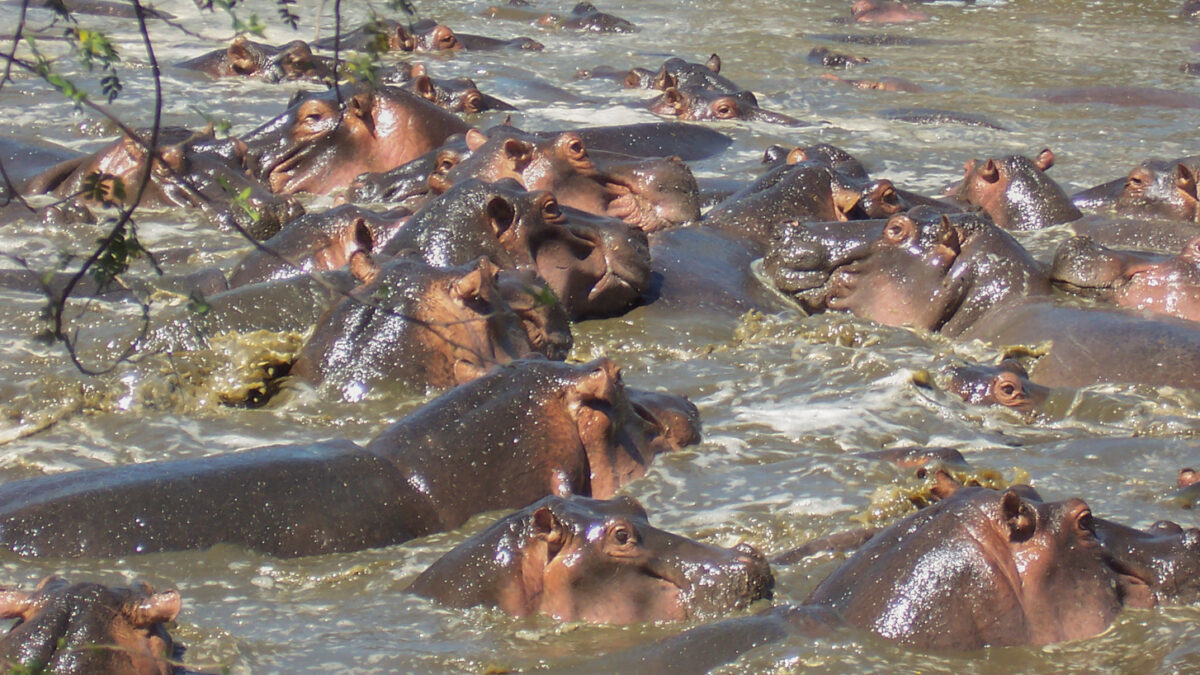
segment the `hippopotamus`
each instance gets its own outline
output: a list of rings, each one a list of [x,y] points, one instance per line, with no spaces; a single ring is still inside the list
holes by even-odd
[[[413,66],[411,79],[401,84],[401,88],[416,94],[451,112],[462,113],[477,113],[492,110],[514,111],[515,107],[495,97],[482,93],[472,79],[463,77],[452,79],[434,79],[426,75],[423,66]]]
[[[788,224],[779,227],[763,266],[777,288],[792,295],[810,312],[832,309],[848,311],[885,324],[933,330],[962,339],[981,339],[1001,345],[1033,345],[1039,355],[1029,371],[1033,382],[1048,386],[1080,387],[1101,382],[1125,382],[1200,388],[1200,329],[1191,322],[1164,317],[1148,318],[1120,310],[1084,309],[1051,302],[1048,274],[1011,236],[982,217],[971,214],[946,217],[919,208],[892,217],[881,227],[875,222]],[[1121,341],[1110,341],[1110,335],[1122,335]]]
[[[691,91],[698,90],[720,93],[733,94],[746,90],[720,74],[722,63],[720,57],[714,53],[703,64],[690,62],[676,56],[666,60],[654,75],[647,87],[664,91],[671,88]],[[627,79],[626,86],[632,86],[632,82]],[[638,82],[642,81],[639,75]]]
[[[457,50],[464,47],[453,30],[432,20],[419,20],[407,25],[390,19],[374,19],[353,30],[319,40],[312,46],[330,51],[336,47],[341,50],[385,52],[389,51],[426,52]]]
[[[879,111],[887,119],[909,123],[925,125],[958,125],[972,127],[977,127],[1005,131],[1005,127],[984,116],[976,114],[928,108],[899,108]]]
[[[545,279],[572,316],[579,317],[618,313],[629,307],[645,290],[649,276],[650,257],[644,234],[619,221],[562,207],[553,193],[542,191],[528,192],[514,180],[504,179],[492,184],[473,179],[462,182],[415,213],[383,252],[392,256],[410,250],[432,265],[444,266],[462,264],[480,256],[488,256],[504,269],[531,269]]]
[[[1000,405],[1019,412],[1028,413],[1034,411],[1046,401],[1050,393],[1050,388],[1032,382],[1025,368],[1016,359],[1003,359],[997,366],[977,364],[951,366],[945,370],[949,377],[948,390],[960,396],[965,402],[975,405]]]
[[[559,17],[552,14],[543,15],[539,21],[539,25],[559,27],[567,29],[604,33],[630,33],[637,32],[638,28],[631,22],[623,18],[607,13],[599,11],[592,3],[584,1],[577,4],[573,7],[570,14],[564,17]]]
[[[406,218],[380,214],[352,205],[341,205],[320,213],[308,214],[294,220],[275,235],[264,241],[239,261],[230,274],[228,286],[234,288],[250,284],[288,278],[303,274],[341,269],[349,264],[356,254],[369,255],[384,248],[396,234],[405,222]]]
[[[827,164],[840,174],[848,178],[858,180],[869,180],[869,174],[860,161],[842,148],[824,143],[817,143],[808,145],[787,147],[780,145],[771,146],[764,153],[762,163],[774,167],[784,164],[795,164],[808,161],[819,161]]]
[[[301,96],[281,115],[245,136],[247,155],[252,172],[276,193],[310,192],[324,194],[346,186],[361,173],[389,171],[438,147],[454,134],[466,132],[469,127],[458,117],[417,95],[390,87],[372,87],[347,87],[337,90]]]
[[[614,624],[676,620],[721,614],[770,596],[774,580],[766,560],[756,549],[742,543],[730,550],[708,545],[652,527],[642,506],[630,496],[603,501],[576,496],[550,496],[498,521],[445,554],[413,581],[408,591],[451,607],[491,606],[518,617],[541,613],[559,620]]]
[[[1179,69],[1183,73],[1191,75],[1200,75],[1200,62],[1182,63]]]
[[[811,64],[832,68],[844,69],[855,65],[859,65],[870,62],[870,58],[851,55],[847,55],[833,52],[826,47],[820,46],[812,49],[806,56],[806,61]]]
[[[662,673],[704,672],[766,643],[792,637],[828,636],[833,630],[859,629],[919,650],[976,650],[987,647],[1044,645],[1093,637],[1105,631],[1124,608],[1147,609],[1161,603],[1194,602],[1197,586],[1194,574],[1200,555],[1200,531],[1167,524],[1143,532],[1096,518],[1082,498],[1047,503],[1029,486],[1015,486],[1003,491],[979,487],[959,487],[932,505],[871,536],[861,548],[820,583],[800,606],[782,607],[755,616],[730,619],[687,631],[662,643],[606,656],[604,666],[622,673],[638,665]]]
[[[913,10],[903,3],[893,0],[856,0],[852,4],[850,10],[852,20],[858,23],[887,24],[925,21],[931,18],[927,13],[917,10]]]
[[[648,109],[657,114],[684,120],[722,120],[737,119],[766,122],[791,126],[806,126],[806,123],[781,113],[765,110],[759,107],[756,97],[750,91],[741,91],[732,93],[716,92],[705,89],[668,87],[663,93],[648,103]]]
[[[1126,177],[1105,183],[1072,195],[1072,201],[1077,207],[1095,209],[1113,207],[1118,213],[1140,218],[1158,218],[1200,223],[1200,202],[1197,191],[1197,184],[1200,180],[1200,155],[1170,160],[1147,159],[1132,169]]]
[[[473,265],[448,269],[431,267],[420,260],[402,258],[387,262],[369,281],[334,306],[318,321],[316,331],[303,346],[290,373],[338,393],[344,400],[360,400],[373,390],[417,389],[454,386],[478,377],[493,366],[534,353],[521,320],[505,303],[496,278],[499,270],[484,257]]]
[[[1079,499],[1048,503],[1023,498],[1017,490],[997,491],[984,488],[961,488],[953,495],[897,523],[877,535],[819,585],[804,602],[830,607],[846,622],[908,645],[929,649],[977,649],[985,646],[1040,645],[1095,636],[1108,627],[1124,605],[1151,606],[1140,594],[1124,590],[1134,586],[1129,572],[1114,565],[1096,538],[1096,526],[1088,505]],[[919,602],[923,611],[911,612],[912,603]]]
[[[769,243],[774,223],[790,220],[805,222],[887,217],[904,209],[891,181],[854,181],[844,178],[822,160],[816,159],[776,167],[750,185],[721,202],[704,216],[704,224],[717,230],[743,237],[760,249]]]
[[[199,209],[218,223],[241,229],[257,239],[269,237],[287,222],[303,213],[303,207],[293,199],[274,195],[261,184],[247,177],[242,162],[246,146],[236,139],[217,140],[210,128],[197,132],[179,128],[160,129],[159,145],[148,182],[137,204],[151,208],[181,206]],[[88,204],[130,205],[137,196],[136,191],[147,166],[145,147],[136,139],[124,137],[94,153],[60,163],[32,179],[23,189],[30,194],[52,193],[60,197],[78,196]],[[140,134],[143,140],[149,140],[149,133],[144,130]]]
[[[500,295],[511,310],[521,319],[532,353],[541,354],[552,360],[565,361],[573,345],[569,313],[547,282],[530,269],[511,270],[501,270],[496,277]]]
[[[946,193],[964,203],[981,208],[1000,227],[1013,230],[1033,230],[1072,221],[1083,216],[1058,184],[1043,173],[1054,165],[1054,152],[1044,148],[1033,160],[1017,155],[981,160],[972,159],[965,164],[965,177]]]
[[[176,67],[203,72],[215,78],[232,77],[253,77],[269,82],[278,82],[288,80],[307,80],[320,82],[331,80],[333,76],[332,66],[328,59],[314,56],[307,43],[300,41],[293,41],[281,46],[275,46],[251,41],[239,35],[223,50],[219,49],[180,63]]]
[[[694,437],[694,431],[669,430],[659,419],[699,421],[695,407],[679,396],[630,397],[616,365],[604,358],[584,365],[537,360],[514,361],[439,396],[388,427],[364,447],[344,440],[259,448],[195,459],[161,461],[57,474],[0,484],[0,543],[20,555],[32,557],[110,557],[164,551],[205,549],[224,542],[282,558],[386,546],[460,526],[471,516],[489,510],[522,508],[548,495],[580,494],[603,500],[644,473],[654,454],[675,449],[677,439]]]
[[[1120,307],[1196,321],[1200,321],[1200,237],[1191,239],[1176,256],[1167,256],[1130,251],[1113,250],[1096,243],[1089,237],[1077,236],[1062,243],[1056,252],[1050,274],[1053,282],[1072,291],[1098,298]]]
[[[925,91],[923,87],[903,78],[893,77],[883,77],[875,79],[847,79],[831,73],[824,73],[819,78],[865,90],[871,90],[912,93],[921,93]]]
[[[699,218],[698,186],[690,170],[678,157],[648,159],[598,152],[594,162],[581,133],[567,131],[546,137],[527,134],[512,127],[497,127],[489,131],[490,137],[472,129],[465,136],[470,155],[443,173],[440,164],[451,161],[449,155],[439,154],[428,184],[435,192],[468,176],[492,182],[506,177],[516,180],[529,190],[549,190],[565,205],[599,215],[611,215],[647,231],[680,224]]]
[[[43,579],[32,593],[14,589],[0,590],[0,618],[18,621],[0,640],[0,664],[9,672],[39,672],[81,675],[96,673],[119,675],[166,675],[177,672],[179,649],[163,625],[175,620],[182,607],[180,594],[174,590],[156,592],[150,584],[143,583],[133,588],[111,587],[92,582],[70,583],[62,577],[51,576]]]

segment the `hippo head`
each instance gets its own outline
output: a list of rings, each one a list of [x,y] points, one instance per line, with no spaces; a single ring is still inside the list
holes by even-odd
[[[505,179],[491,184],[472,179],[462,182],[415,214],[393,244],[392,253],[401,245],[419,250],[429,264],[446,265],[459,263],[463,256],[489,255],[502,267],[532,269],[547,282],[570,314],[576,317],[612,314],[629,308],[649,286],[650,260],[646,236],[618,220],[561,207],[555,195],[545,191],[526,191],[517,182]]]
[[[647,89],[654,88],[654,83],[656,76],[655,72],[644,68],[636,67],[626,73],[621,82],[623,87],[633,89]]]
[[[668,59],[654,75],[649,87],[662,91],[672,88],[683,90],[706,90],[715,92],[734,93],[744,90],[726,77],[720,76],[721,58],[714,52],[704,64],[691,62],[675,57]]]
[[[1129,251],[1111,250],[1095,242],[1089,236],[1073,237],[1061,245],[1056,253],[1050,275],[1052,281],[1071,290],[1094,296],[1122,307],[1200,321],[1200,236],[1187,241],[1178,255],[1166,256]]]
[[[467,131],[466,140],[471,156],[459,163],[446,174],[446,182],[451,183],[471,177],[491,182],[505,178],[515,179],[528,190],[551,190],[563,204],[589,210],[603,199],[603,186],[594,179],[597,170],[579,134],[572,132],[564,132],[550,138],[539,138],[510,127],[497,127],[490,132],[490,137],[476,130]]]
[[[246,146],[237,139],[216,139],[212,127],[196,132],[181,128],[160,129],[159,147],[153,161],[149,180],[138,204],[151,208],[180,206],[199,209],[219,224],[243,229],[256,238],[264,238],[279,230],[282,225],[304,212],[303,207],[293,199],[274,195],[257,182],[247,177],[243,168]],[[111,206],[130,205],[137,196],[136,190],[148,165],[146,148],[136,139],[125,137],[91,155],[57,165],[34,179],[26,188],[33,193],[52,192],[63,197],[81,195],[84,200]],[[149,140],[149,130],[140,130],[141,138]]]
[[[33,671],[77,674],[106,673],[125,675],[168,674],[176,671],[171,662],[176,656],[174,644],[162,625],[174,620],[182,607],[178,591],[155,592],[147,583],[133,588],[112,588],[94,583],[70,584],[60,577],[47,577],[32,594],[17,590],[0,591],[0,618],[19,620],[0,641],[0,661],[15,672],[24,667]]]
[[[570,328],[570,317],[550,286],[531,270],[502,270],[497,278],[501,294],[508,305],[522,320],[532,349],[552,360],[565,360],[573,346],[573,337]]]
[[[418,65],[412,68],[412,78],[402,87],[449,111],[460,113],[477,113],[489,110],[516,110],[513,106],[493,97],[483,94],[472,79],[463,77],[447,80],[435,80],[425,74],[425,67]]]
[[[974,405],[1000,405],[1024,413],[1031,412],[1045,402],[1049,395],[1049,388],[1030,382],[1027,371],[1015,360],[1005,359],[998,366],[966,365],[952,366],[946,370],[950,378],[948,389],[961,397],[964,401]]]
[[[457,606],[493,605],[513,615],[545,614],[561,620],[616,624],[685,619],[722,613],[770,596],[774,578],[763,555],[743,543],[730,550],[708,545],[652,527],[642,506],[633,498],[621,497],[606,501],[577,497],[548,497],[499,522],[455,548],[414,581],[410,591]]]
[[[735,119],[754,120],[789,125],[800,125],[799,121],[791,117],[759,108],[757,100],[750,91],[721,92],[704,89],[678,89],[670,86],[658,97],[652,100],[648,105],[650,111],[663,116],[674,117],[681,120],[730,120]]]
[[[376,52],[396,51],[415,52],[427,52],[462,49],[462,45],[455,34],[451,29],[432,20],[419,20],[407,25],[390,19],[376,20],[367,23],[361,30],[363,41],[371,45]],[[327,38],[319,43],[323,48],[333,48],[332,40]]]
[[[1200,531],[1196,528],[1183,528],[1172,521],[1158,521],[1145,531],[1098,519],[1095,522],[1096,533],[1110,559],[1110,565],[1143,585],[1138,590],[1149,591],[1149,598],[1145,592],[1130,595],[1144,607],[1158,603],[1171,604],[1191,604],[1200,599]]]
[[[664,158],[625,160],[604,160],[600,178],[607,193],[608,201],[604,208],[607,215],[617,218],[642,231],[648,233],[698,220],[700,216],[699,186],[689,167],[677,155]]]
[[[1044,173],[1054,164],[1054,153],[1044,148],[1033,161],[1019,154],[998,159],[990,158],[985,161],[973,159],[966,163],[964,179],[948,191],[954,199],[981,208],[999,226],[1006,229],[1021,230],[1037,229],[1078,219],[1082,215],[1063,191],[1061,187]]]
[[[1038,645],[1093,636],[1103,631],[1120,611],[1132,579],[1109,565],[1088,505],[1078,498],[1054,503],[1039,502],[1031,491],[1010,489],[1002,492],[983,488],[960,488],[949,497],[897,523],[876,536],[817,587],[806,602],[830,606],[852,624],[909,645],[937,649],[977,649],[985,646]]]
[[[778,289],[794,296],[806,311],[843,310],[884,324],[910,326],[957,335],[1004,298],[1048,293],[1048,283],[1040,267],[1013,238],[984,219],[967,214],[952,218],[921,207],[886,220],[825,223],[786,223],[776,228],[772,244],[764,260],[764,268]]]
[[[297,40],[283,45],[278,52],[268,57],[262,75],[269,81],[276,82],[288,80],[324,80],[332,78],[332,70],[326,60],[316,57],[307,43],[303,41]]]
[[[302,274],[336,270],[348,266],[356,256],[368,256],[381,249],[403,224],[405,219],[384,217],[353,205],[341,205],[317,214],[310,214],[300,217],[252,251],[237,264],[229,277],[230,288],[266,281],[290,278]]]
[[[455,116],[418,96],[395,88],[348,87],[340,90],[335,89],[297,97],[283,114],[246,136],[247,155],[252,172],[276,193],[312,192],[322,194],[347,186],[361,173],[389,171],[438,147],[452,134],[466,132],[467,126]]]
[[[369,281],[335,306],[319,321],[316,331],[301,350],[291,372],[317,384],[336,389],[347,400],[360,400],[374,387],[424,390],[425,386],[449,387],[474,379],[496,365],[535,352],[520,318],[506,305],[497,281],[499,270],[484,257],[469,266],[447,269],[432,268],[421,261],[400,258],[365,276]]]
[[[1200,163],[1194,158],[1187,158],[1192,161],[1171,162],[1156,160],[1145,161],[1129,173],[1116,200],[1117,211],[1140,217],[1156,217],[1194,222],[1200,222],[1200,203],[1197,185],[1200,180]]]

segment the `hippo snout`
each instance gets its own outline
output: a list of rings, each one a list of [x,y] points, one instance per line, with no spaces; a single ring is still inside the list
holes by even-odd
[[[764,269],[781,291],[794,294],[822,287],[829,279],[830,252],[827,246],[799,223],[780,223],[775,229],[770,247],[764,259]]]
[[[686,575],[689,583],[680,596],[690,615],[703,617],[745,607],[758,600],[772,598],[774,579],[768,561],[762,553],[748,544],[741,543],[729,550],[721,562],[694,566]]]
[[[1123,275],[1123,262],[1110,251],[1087,236],[1072,237],[1061,245],[1055,255],[1051,271],[1051,280],[1084,288],[1100,288],[1110,286]]]

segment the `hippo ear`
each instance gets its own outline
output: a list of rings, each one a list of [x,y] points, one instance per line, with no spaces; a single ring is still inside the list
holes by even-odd
[[[419,77],[428,76],[427,70],[425,64],[415,64],[410,67],[409,74],[410,79],[415,79]]]
[[[719,74],[721,67],[721,59],[716,53],[712,53],[704,65],[713,72]]]
[[[1031,536],[1036,528],[1036,515],[1033,508],[1021,498],[1019,494],[1010,488],[1004,492],[1001,498],[1001,513],[1009,532],[1010,540],[1021,541]]]
[[[185,156],[183,151],[180,145],[172,145],[160,148],[159,154],[164,164],[177,174],[181,174],[184,172]]]
[[[1050,149],[1045,148],[1036,156],[1034,163],[1037,168],[1041,171],[1046,171],[1054,165],[1055,157],[1054,153]]]
[[[146,587],[147,594],[139,603],[125,609],[126,617],[133,626],[139,628],[147,628],[157,624],[173,621],[178,615],[182,608],[181,596],[177,590],[171,590],[155,593],[150,588]]]
[[[428,76],[423,75],[413,78],[413,91],[418,95],[432,102],[436,102],[437,98],[437,94],[436,89],[431,79]]]
[[[891,217],[885,225],[882,234],[883,239],[887,242],[896,245],[901,244],[910,239],[914,234],[916,230],[916,222],[909,216],[903,214],[899,214]]]
[[[789,152],[786,158],[786,164],[790,165],[809,160],[807,151],[802,147],[796,147]]]
[[[347,118],[357,120],[364,124],[369,131],[374,132],[374,122],[372,114],[372,97],[368,92],[363,92],[352,97],[346,102]]]
[[[499,195],[491,197],[486,207],[486,213],[495,235],[499,238],[514,225],[516,217],[516,211],[508,199]]]
[[[674,88],[678,86],[677,78],[667,71],[664,66],[657,74],[652,84],[653,88],[665,91],[670,88]],[[635,74],[631,72],[630,76],[637,78]]]
[[[943,500],[947,499],[956,493],[963,485],[948,472],[944,468],[939,468],[933,473],[934,483],[930,488],[930,493],[939,500]]]
[[[615,390],[621,381],[619,367],[613,362],[605,357],[592,363],[594,367],[581,377],[575,384],[573,388],[581,401],[609,401],[613,399]]]
[[[471,128],[466,133],[465,139],[469,150],[473,152],[484,145],[488,140],[487,136],[477,129]]]
[[[227,57],[234,71],[243,75],[254,73],[258,68],[256,61],[246,39],[241,36],[237,36],[227,48]]]
[[[355,250],[349,257],[348,265],[350,273],[360,284],[365,285],[372,283],[379,275],[381,269],[371,256],[368,251],[362,250]]]
[[[417,42],[416,37],[409,33],[405,27],[401,24],[396,24],[394,36],[393,40],[396,47],[400,50],[410,52],[415,49]]]
[[[352,239],[358,250],[369,252],[374,249],[375,239],[371,229],[363,217],[357,217],[351,225],[350,230],[352,235]]]
[[[1175,187],[1180,190],[1193,199],[1197,198],[1197,177],[1185,163],[1177,163],[1175,167]]]
[[[549,507],[540,507],[530,516],[530,525],[533,536],[546,542],[549,549],[547,559],[552,558],[561,549],[565,536],[565,528],[562,522],[552,511]]]
[[[1023,404],[1027,399],[1025,388],[1019,376],[1011,372],[1001,372],[992,378],[990,389],[992,395],[998,403],[1007,407],[1013,407]]]
[[[0,619],[4,619],[25,618],[27,613],[34,605],[32,597],[29,593],[20,590],[0,589]]]
[[[1177,482],[1178,487],[1183,488],[1200,482],[1200,473],[1191,468],[1184,468],[1180,470]]]
[[[998,167],[994,159],[989,158],[982,168],[979,169],[978,174],[980,178],[989,183],[994,183],[998,182],[1000,177]]]
[[[505,141],[503,145],[504,157],[508,161],[513,172],[518,173],[522,172],[532,159],[533,151],[533,147],[528,143],[515,139],[510,138]]]
[[[663,94],[663,100],[665,104],[672,107],[675,111],[677,115],[682,114],[686,108],[686,103],[683,96],[677,88],[673,87],[668,87]]]
[[[451,285],[451,294],[458,299],[465,301],[477,299],[482,297],[486,288],[490,285],[495,283],[497,269],[488,258],[481,256],[476,262],[475,268],[458,279]]]

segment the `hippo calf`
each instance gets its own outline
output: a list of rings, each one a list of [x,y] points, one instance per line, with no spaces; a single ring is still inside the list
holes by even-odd
[[[682,619],[725,612],[771,596],[773,577],[763,555],[744,543],[729,550],[707,545],[650,526],[643,506],[629,496],[603,501],[579,497],[550,496],[499,521],[443,556],[415,580],[408,590],[452,607],[493,606],[515,616],[545,614],[560,620],[618,624]]]
[[[89,582],[71,584],[61,577],[47,577],[31,593],[12,589],[0,590],[0,618],[19,620],[0,640],[0,662],[8,672],[43,672],[67,675],[163,675],[176,672],[177,649],[163,625],[174,620],[181,608],[180,594],[173,590],[158,592],[145,583],[133,588],[113,588]]]

